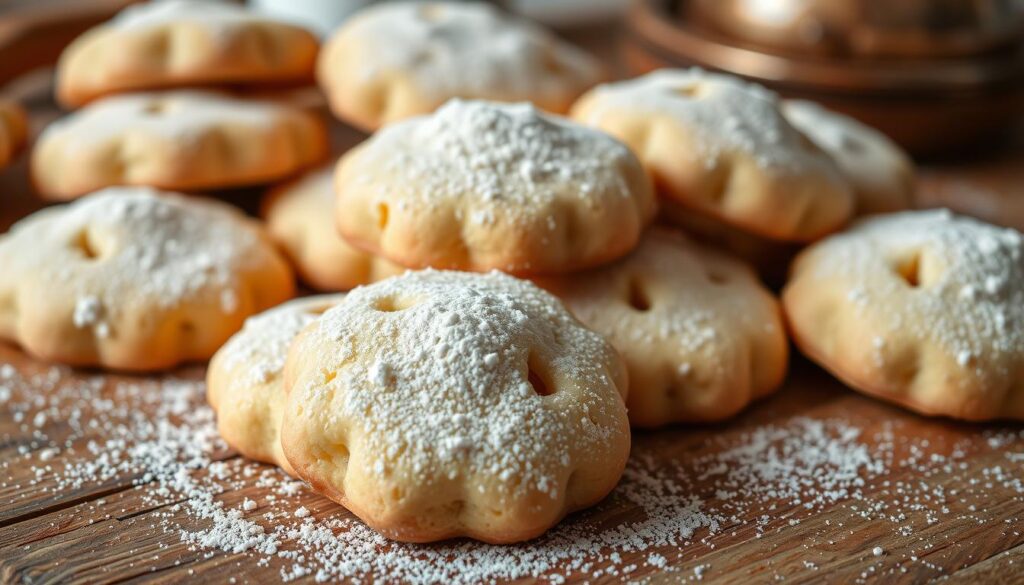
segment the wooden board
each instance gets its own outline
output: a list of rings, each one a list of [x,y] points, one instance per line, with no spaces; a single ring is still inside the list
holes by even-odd
[[[459,558],[510,562],[541,549],[556,559],[541,574],[546,580],[565,573],[570,582],[611,582],[648,577],[654,583],[857,582],[914,583],[942,577],[955,583],[1024,582],[1024,432],[1018,424],[970,425],[915,416],[853,393],[799,357],[784,388],[729,423],[636,433],[630,474],[619,489],[596,509],[572,516],[557,532],[567,540],[535,542],[501,551],[467,542],[418,548],[383,544],[359,532],[358,523],[346,511],[262,465],[249,463],[214,442],[190,465],[182,461],[199,442],[195,436],[179,437],[167,452],[150,452],[156,432],[205,434],[211,427],[202,392],[203,367],[192,366],[155,378],[123,377],[55,368],[32,360],[13,347],[0,345],[0,582],[48,583],[181,582],[188,580],[253,583],[281,580],[283,572],[301,582],[314,582],[316,571],[381,580],[417,575],[447,581]],[[980,159],[924,170],[921,202],[950,204],[1002,223],[1024,228],[1024,135]],[[196,544],[195,539],[211,536],[212,517],[199,517],[207,498],[272,532],[279,527],[326,526],[350,546],[376,547],[331,559],[295,558],[304,551],[301,541],[282,538],[278,553],[233,552]],[[0,174],[0,231],[42,204],[31,195],[23,160]],[[56,115],[48,96],[49,80],[44,75],[17,90],[32,107],[36,128]],[[364,560],[377,554],[389,560],[369,572],[338,568],[346,560]],[[228,197],[252,210],[257,192],[242,190]],[[339,127],[336,133],[342,145],[359,139]],[[159,469],[177,470],[186,477],[154,476]],[[244,510],[245,500],[258,502],[256,510]],[[153,429],[150,421],[163,421],[167,428]],[[308,519],[295,515],[301,507],[310,512]],[[686,522],[692,522],[693,534],[683,534]],[[605,536],[612,546],[595,547]],[[312,572],[299,577],[296,567]]]

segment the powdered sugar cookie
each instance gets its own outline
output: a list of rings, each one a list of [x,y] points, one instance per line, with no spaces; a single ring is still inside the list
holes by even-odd
[[[805,250],[795,261],[792,278],[783,292],[784,306],[795,341],[806,354],[858,390],[926,414],[974,420],[1024,417],[1024,268],[1024,238],[1015,230],[999,228],[943,210],[885,215],[860,222],[846,232],[833,236]]]
[[[450,98],[469,98],[511,102],[528,101],[547,111],[564,114],[578,95],[605,77],[597,60],[535,25],[501,13],[498,9],[483,3],[443,2],[393,2],[367,8],[345,23],[325,46],[317,64],[317,77],[338,117],[367,131],[393,121],[434,111]]]
[[[264,201],[263,212],[269,233],[290,258],[301,277],[308,285],[320,290],[346,290],[404,272],[405,268],[351,246],[337,233],[331,169],[325,168],[310,173],[301,178],[273,190]]]
[[[20,150],[26,138],[27,132],[27,123],[25,111],[19,106],[12,102],[0,100],[0,167],[6,166]]]
[[[626,371],[614,348],[573,319],[557,299],[527,282],[499,273],[482,274],[428,271],[410,273],[356,289],[295,338],[284,370],[288,395],[281,435],[284,452],[299,476],[391,539],[422,542],[465,536],[493,543],[515,542],[540,535],[569,512],[592,505],[604,497],[618,481],[628,456],[631,439],[623,399],[627,389]]]
[[[813,102],[798,100],[788,100],[783,103],[783,113],[789,121],[835,160],[847,180],[853,188],[856,198],[856,210],[858,214],[884,213],[911,209],[914,186],[914,166],[907,154],[882,133],[852,118],[824,108]]]
[[[282,452],[279,432],[286,396],[284,391],[282,375],[288,350],[296,335],[325,311],[339,302],[344,295],[325,295],[298,299],[285,303],[246,320],[244,327],[227,341],[211,360],[207,373],[207,400],[217,415],[218,429],[222,438],[232,447],[248,458],[275,464],[294,476],[294,471]]]
[[[337,221],[341,233],[350,243],[405,266],[483,271],[498,269],[513,273],[552,273],[582,268],[613,260],[632,249],[656,208],[649,179],[630,149],[605,134],[539,112],[527,104],[510,105],[454,100],[434,114],[391,125],[342,157],[336,173]]]
[[[755,234],[777,240],[801,242],[814,240],[842,227],[853,214],[854,201],[850,188],[832,160],[786,121],[780,111],[776,96],[762,87],[743,82],[737,78],[694,70],[661,70],[633,80],[599,86],[582,97],[573,108],[572,117],[584,123],[605,130],[631,146],[653,176],[667,207],[679,207],[678,213],[700,213]]]
[[[166,368],[182,362],[209,358],[242,324],[246,317],[290,298],[294,287],[291,271],[258,225],[228,205],[140,188],[110,188],[66,206],[47,208],[17,223],[0,240],[0,339],[12,340],[40,359],[76,365],[142,371]]]
[[[760,284],[751,269],[726,254],[695,244],[681,234],[658,227],[648,232],[635,252],[614,264],[581,274],[545,279],[539,283],[562,299],[573,314],[593,330],[604,335],[622,355],[628,367],[631,389],[627,403],[631,425],[650,428],[675,422],[716,421],[732,416],[752,401],[777,389],[786,373],[788,345],[777,300]]]
[[[77,106],[106,94],[173,87],[251,84],[295,84],[312,80],[318,46],[316,38],[307,30],[248,10],[234,3],[191,0],[171,0],[139,4],[128,7],[110,21],[87,31],[66,48],[59,61],[57,73],[57,97],[66,106]]]
[[[311,113],[279,102],[242,100],[213,92],[182,91],[123,95],[106,98],[49,125],[37,141],[31,163],[34,181],[42,196],[52,199],[70,199],[100,188],[113,185],[140,185],[183,190],[234,187],[280,179],[321,161],[327,154],[326,130],[322,120]]]

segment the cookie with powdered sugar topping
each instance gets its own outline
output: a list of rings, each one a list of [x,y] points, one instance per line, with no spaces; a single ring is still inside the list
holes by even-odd
[[[561,273],[604,263],[630,252],[656,211],[652,185],[641,164],[625,145],[603,133],[539,111],[530,105],[453,100],[435,113],[390,125],[341,158],[335,175],[336,219],[341,234],[352,244],[404,266],[483,271],[495,269],[518,274]]]
[[[836,161],[840,169],[853,188],[856,198],[856,211],[858,215],[904,211],[912,208],[915,179],[914,166],[909,156],[895,143],[879,131],[850,117],[827,109],[816,103],[802,100],[788,100],[783,103],[783,113],[789,121]]]
[[[942,210],[891,214],[868,219],[807,249],[797,258],[782,297],[795,343],[810,357],[856,389],[925,414],[973,420],[1024,419],[1024,249],[1024,235]]]
[[[207,373],[207,400],[217,415],[218,431],[226,443],[248,458],[275,464],[294,476],[294,471],[282,453],[279,431],[286,396],[283,385],[283,371],[289,347],[297,334],[344,297],[340,294],[300,298],[280,305],[247,319],[241,331],[232,336],[212,358]]]
[[[0,338],[16,342],[32,355],[48,361],[135,371],[148,371],[167,368],[183,362],[208,359],[251,315],[290,298],[295,288],[291,270],[259,225],[226,204],[142,188],[110,188],[63,206],[51,207],[24,218],[0,239]]]
[[[629,454],[630,436],[624,401],[627,391],[626,371],[617,353],[601,336],[581,326],[554,297],[530,283],[496,272],[484,274],[425,270],[412,272],[354,290],[301,333],[292,344],[285,367],[286,404],[281,435],[283,450],[299,476],[391,539],[422,542],[465,536],[493,543],[523,541],[543,533],[569,512],[595,504],[616,485]]]
[[[176,91],[119,95],[100,100],[49,125],[37,140],[32,154],[31,167],[34,183],[42,197],[64,201],[111,185],[137,185],[177,190],[214,189],[258,184],[284,178],[319,162],[328,155],[325,123],[316,114],[279,101],[242,99],[207,91],[180,90]]]
[[[604,72],[597,60],[538,26],[506,14],[483,2],[388,2],[364,9],[342,25],[326,44],[318,60],[317,75],[334,112],[341,119],[365,130],[374,130],[390,122],[432,112],[451,98],[482,99],[507,102],[527,101],[546,111],[564,113],[581,93],[604,78]]]
[[[854,212],[854,200],[851,188],[832,159],[792,126],[781,113],[778,98],[766,89],[730,76],[697,70],[663,70],[630,80],[601,85],[584,95],[572,108],[572,118],[612,134],[630,146],[651,173],[662,195],[668,217],[698,213],[751,233],[776,240],[796,242],[812,241],[843,227]]]
[[[318,46],[317,37],[303,28],[250,10],[231,2],[188,0],[163,0],[129,6],[111,20],[85,32],[63,51],[57,67],[57,97],[64,105],[75,107],[109,94],[146,90],[194,86],[305,84],[312,80]]]
[[[751,268],[725,253],[694,243],[681,234],[663,227],[650,230],[633,253],[613,264],[582,273],[539,280],[540,284],[564,301],[572,313],[590,328],[606,337],[622,355],[629,370],[631,389],[627,403],[632,426],[655,427],[678,422],[712,422],[733,416],[751,402],[776,390],[785,376],[788,358],[788,343],[777,299],[761,285]]]

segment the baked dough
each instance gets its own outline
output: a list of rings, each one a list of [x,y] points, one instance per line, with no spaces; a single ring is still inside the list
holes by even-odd
[[[21,149],[27,137],[27,119],[25,111],[16,103],[0,99],[0,168],[8,165]]]
[[[884,134],[850,117],[827,109],[813,102],[800,100],[783,101],[783,112],[789,122],[834,159],[855,193],[857,215],[903,211],[913,208],[914,179],[914,166],[908,155]]]
[[[770,239],[792,242],[810,242],[843,227],[854,213],[853,192],[831,159],[783,118],[777,96],[764,88],[729,76],[694,70],[660,70],[636,79],[599,86],[583,96],[572,108],[572,118],[608,132],[631,146],[651,173],[667,207],[680,207],[679,213],[694,213],[710,216],[726,224]]]
[[[650,229],[635,252],[611,265],[581,274],[544,279],[539,283],[564,301],[571,312],[590,328],[606,337],[622,355],[629,371],[631,389],[627,405],[632,426],[655,427],[678,422],[712,422],[731,417],[753,401],[774,391],[782,382],[787,368],[788,344],[777,300],[761,285],[751,268],[722,252],[693,243],[683,235],[665,228]]]
[[[18,222],[0,240],[0,338],[16,342],[36,358],[79,366],[93,366],[132,371],[148,371],[167,368],[183,362],[207,359],[242,325],[246,317],[292,297],[294,286],[291,270],[258,225],[226,204],[140,188],[110,188],[68,205],[44,209]]]
[[[497,269],[516,274],[560,273],[613,261],[632,249],[657,209],[650,181],[638,160],[623,144],[600,132],[539,112],[530,105],[453,100],[434,114],[393,124],[343,156],[336,171],[336,220],[341,233],[351,244],[410,268],[432,267],[476,271]]]
[[[335,207],[331,168],[322,168],[277,188],[269,193],[263,203],[263,213],[270,234],[291,260],[303,281],[315,289],[326,291],[346,290],[402,273],[405,268],[356,248],[347,243],[338,233],[335,222]]]
[[[327,136],[323,120],[308,111],[277,101],[244,100],[217,93],[181,90],[169,92],[122,95],[103,99],[48,126],[37,141],[31,160],[33,178],[39,192],[48,199],[71,199],[101,188],[114,185],[140,185],[179,190],[208,189],[244,186],[283,178],[323,160],[327,154]]]
[[[432,112],[453,97],[511,102],[528,101],[545,110],[564,114],[581,93],[604,78],[602,66],[592,57],[537,26],[505,14],[486,3],[444,2],[389,2],[364,9],[341,26],[325,46],[318,61],[317,76],[337,117],[368,132],[397,120]]]
[[[792,278],[783,292],[784,306],[795,342],[806,354],[855,389],[904,406],[919,413],[971,420],[1024,419],[1024,241],[1018,231],[996,227],[943,210],[882,215],[860,222],[847,231],[829,238],[803,251],[794,264]]]
[[[297,334],[325,311],[339,302],[344,295],[335,294],[303,298],[290,301],[247,319],[241,331],[232,336],[212,358],[207,373],[207,400],[217,415],[218,430],[226,443],[248,458],[278,465],[290,475],[295,475],[281,448],[279,428],[286,398],[283,383],[283,370],[288,349]]]
[[[327,497],[340,503],[386,537],[402,541],[425,542],[465,536],[492,543],[516,542],[539,536],[568,513],[597,503],[616,485],[629,455],[630,435],[623,399],[627,392],[627,373],[618,354],[603,338],[580,325],[554,297],[529,283],[497,272],[481,274],[429,270],[409,273],[354,290],[301,333],[291,346],[285,368],[285,386],[288,396],[281,432],[282,448],[298,475]]]
[[[305,83],[312,80],[318,47],[317,39],[307,30],[248,10],[234,3],[193,0],[164,0],[128,6],[113,19],[86,32],[69,45],[62,54],[57,67],[57,97],[65,106],[76,107],[106,94],[186,86],[273,85]]]

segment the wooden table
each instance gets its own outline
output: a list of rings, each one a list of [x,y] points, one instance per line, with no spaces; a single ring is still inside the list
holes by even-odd
[[[648,577],[652,582],[917,582],[943,577],[957,583],[1024,582],[1024,429],[1012,424],[970,425],[915,416],[852,392],[798,357],[783,389],[729,423],[636,433],[630,472],[620,489],[596,509],[568,518],[558,532],[566,541],[533,543],[504,550],[527,554],[533,549],[551,551],[556,561],[546,578],[569,571],[569,581],[614,582]],[[310,583],[318,570],[337,568],[346,557],[296,560],[304,546],[284,537],[276,554],[216,549],[215,517],[198,517],[213,501],[272,532],[277,527],[324,526],[334,518],[336,534],[359,533],[358,524],[346,511],[263,465],[248,463],[207,435],[213,426],[203,398],[202,366],[187,367],[162,377],[131,378],[68,370],[34,362],[14,347],[0,345],[0,581],[7,583],[152,581],[173,583],[202,578],[214,582],[260,582],[281,580],[282,572]],[[979,160],[923,170],[920,201],[943,202],[1024,229],[1024,134]],[[365,534],[354,541],[403,558],[366,573],[349,568],[340,573],[381,580],[413,576],[393,571],[451,570],[458,559],[485,548],[470,542],[415,548],[376,542]],[[0,230],[39,206],[27,186],[24,160],[0,175]],[[44,76],[20,90],[32,106],[37,126],[54,115]],[[606,535],[616,546],[594,552],[589,567],[586,550]],[[251,209],[253,193],[239,192],[230,197]],[[514,554],[488,549],[492,559],[515,561]],[[693,521],[693,534],[684,535],[679,521]],[[152,449],[163,440],[172,444],[166,452]],[[454,545],[465,548],[439,561]],[[182,477],[159,475],[169,469]],[[617,560],[610,548],[623,548]],[[374,558],[364,551],[352,558]]]

